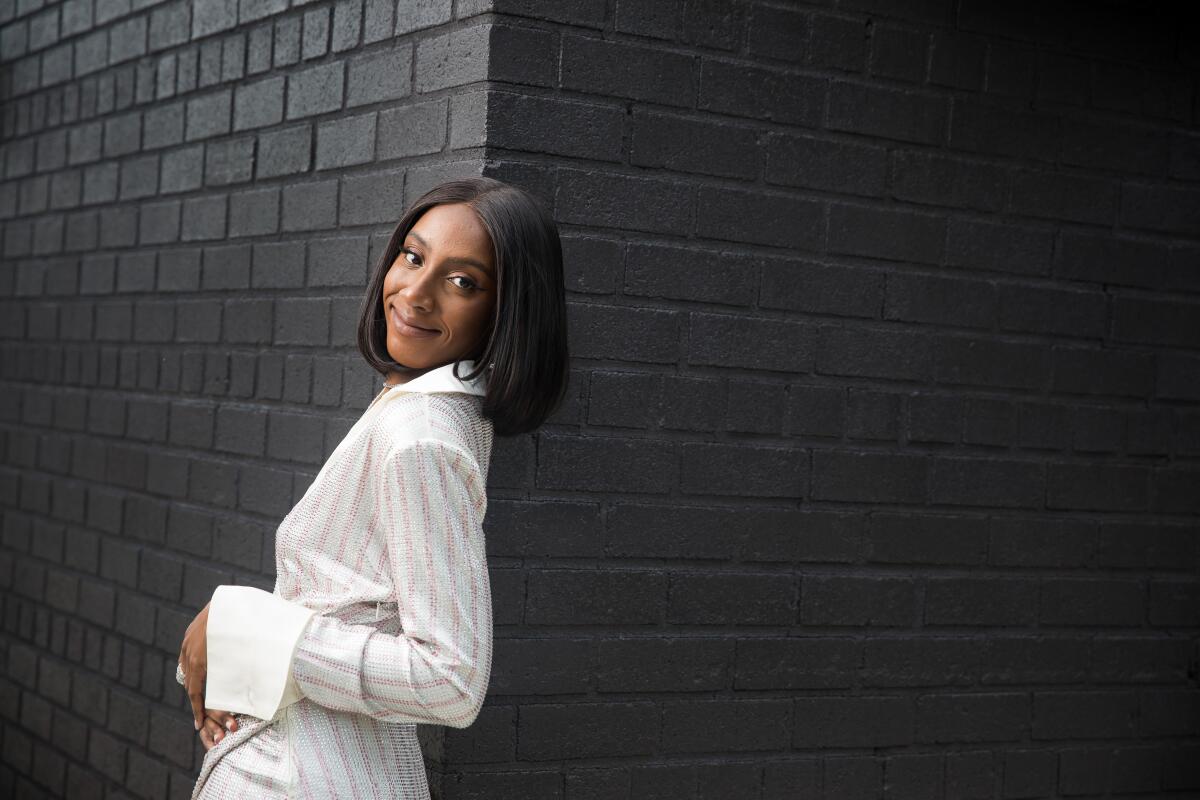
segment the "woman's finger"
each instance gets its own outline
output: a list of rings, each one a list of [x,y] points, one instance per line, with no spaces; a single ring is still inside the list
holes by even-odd
[[[200,739],[206,750],[211,750],[215,744],[207,727],[202,727],[199,732]]]
[[[237,720],[231,712],[213,709],[205,709],[205,713],[221,727],[230,732],[237,731]]]
[[[204,699],[203,690],[204,684],[203,680],[198,679],[189,673],[187,691],[194,718],[194,726],[196,730],[200,730],[206,715],[204,712]]]
[[[206,717],[203,726],[203,731],[213,743],[215,745],[224,739],[225,731],[221,724],[217,722],[210,717]]]

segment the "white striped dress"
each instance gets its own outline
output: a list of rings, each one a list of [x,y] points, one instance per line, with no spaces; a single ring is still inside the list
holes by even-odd
[[[221,586],[214,593],[207,628],[208,668],[206,706],[236,712],[239,727],[206,753],[192,796],[193,800],[216,798],[368,798],[426,800],[430,795],[415,723],[468,727],[477,716],[489,682],[492,647],[492,607],[482,524],[487,505],[486,484],[494,427],[480,412],[486,374],[468,383],[454,377],[450,363],[380,393],[338,445],[305,494],[279,526],[276,536],[277,581],[273,594],[250,587]],[[475,364],[464,359],[458,370],[465,375]]]

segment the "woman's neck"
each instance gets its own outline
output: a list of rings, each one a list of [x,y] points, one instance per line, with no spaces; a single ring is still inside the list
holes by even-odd
[[[429,370],[421,370],[419,371],[411,371],[407,372],[391,371],[386,374],[384,381],[386,387],[392,387],[405,383]]]

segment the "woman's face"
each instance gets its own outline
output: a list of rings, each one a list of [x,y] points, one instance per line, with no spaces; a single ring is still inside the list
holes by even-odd
[[[490,237],[473,210],[463,203],[435,205],[423,214],[408,233],[397,257],[385,274],[382,297],[387,324],[387,350],[392,359],[415,370],[410,373],[390,372],[387,377],[389,383],[403,382],[424,371],[470,356],[484,340],[497,296],[495,267]]]

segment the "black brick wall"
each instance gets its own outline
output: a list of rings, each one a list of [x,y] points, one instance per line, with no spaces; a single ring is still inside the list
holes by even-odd
[[[187,798],[203,752],[172,674],[183,628],[221,582],[273,586],[273,531],[374,392],[373,375],[353,349],[354,316],[368,269],[405,204],[443,178],[484,173],[525,186],[546,199],[563,228],[572,330],[572,394],[542,432],[496,443],[487,526],[497,637],[490,698],[471,729],[425,732],[432,787],[442,798],[902,798],[1191,797],[1200,792],[1200,353],[1200,71],[1187,5],[1109,2],[487,0],[298,2],[93,0],[0,0],[0,358],[0,796]]]

